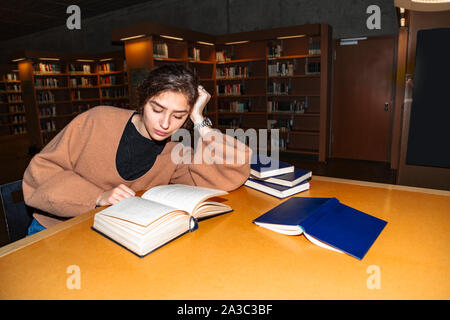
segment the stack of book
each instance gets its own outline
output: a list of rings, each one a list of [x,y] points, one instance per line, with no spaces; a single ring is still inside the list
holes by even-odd
[[[253,158],[251,164],[250,176],[244,185],[279,198],[284,198],[309,189],[309,181],[312,175],[312,171],[295,168],[294,166],[278,160],[274,160],[268,157],[263,157],[259,156]]]

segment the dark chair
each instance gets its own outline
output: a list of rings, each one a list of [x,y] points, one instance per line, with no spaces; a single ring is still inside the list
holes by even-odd
[[[28,232],[28,228],[33,218],[28,207],[25,204],[22,191],[22,180],[17,181],[6,184],[0,186],[0,194],[3,212],[5,217],[6,226],[9,242],[13,242],[25,237]]]

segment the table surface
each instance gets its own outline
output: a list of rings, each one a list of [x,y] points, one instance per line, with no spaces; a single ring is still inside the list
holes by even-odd
[[[199,222],[199,228],[194,232],[186,234],[143,258],[138,257],[92,230],[93,216],[99,208],[36,234],[0,248],[0,299],[450,299],[450,219],[450,192],[388,185],[322,177],[313,177],[310,190],[297,195],[309,197],[336,197],[343,203],[387,221],[387,225],[362,261],[345,254],[330,251],[314,245],[303,236],[287,236],[253,225],[252,220],[283,201],[244,186],[224,197],[235,211]],[[80,288],[72,287],[74,276],[79,282]]]

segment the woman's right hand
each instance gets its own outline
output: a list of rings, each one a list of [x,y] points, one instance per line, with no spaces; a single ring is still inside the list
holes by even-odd
[[[102,193],[98,198],[95,205],[100,206],[111,205],[117,203],[122,200],[130,197],[135,196],[135,192],[131,189],[123,184],[120,184],[120,185],[110,190],[108,190]]]

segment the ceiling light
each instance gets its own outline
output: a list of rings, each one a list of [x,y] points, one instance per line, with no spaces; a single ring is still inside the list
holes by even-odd
[[[238,44],[248,43],[250,41],[248,40],[244,40],[246,41],[241,41],[229,42],[225,43],[225,45],[229,45]]]
[[[283,39],[298,38],[305,37],[305,35],[293,35],[289,36],[282,36],[276,38],[278,39]]]
[[[161,35],[159,36],[165,38],[170,39],[182,41],[185,39],[177,37],[166,35]]]
[[[132,36],[124,38],[119,39],[122,41],[125,41],[134,39],[141,38],[146,36],[145,34],[141,34],[141,35]]]
[[[212,43],[200,41],[197,41],[198,44],[202,44],[211,46],[215,45]]]

